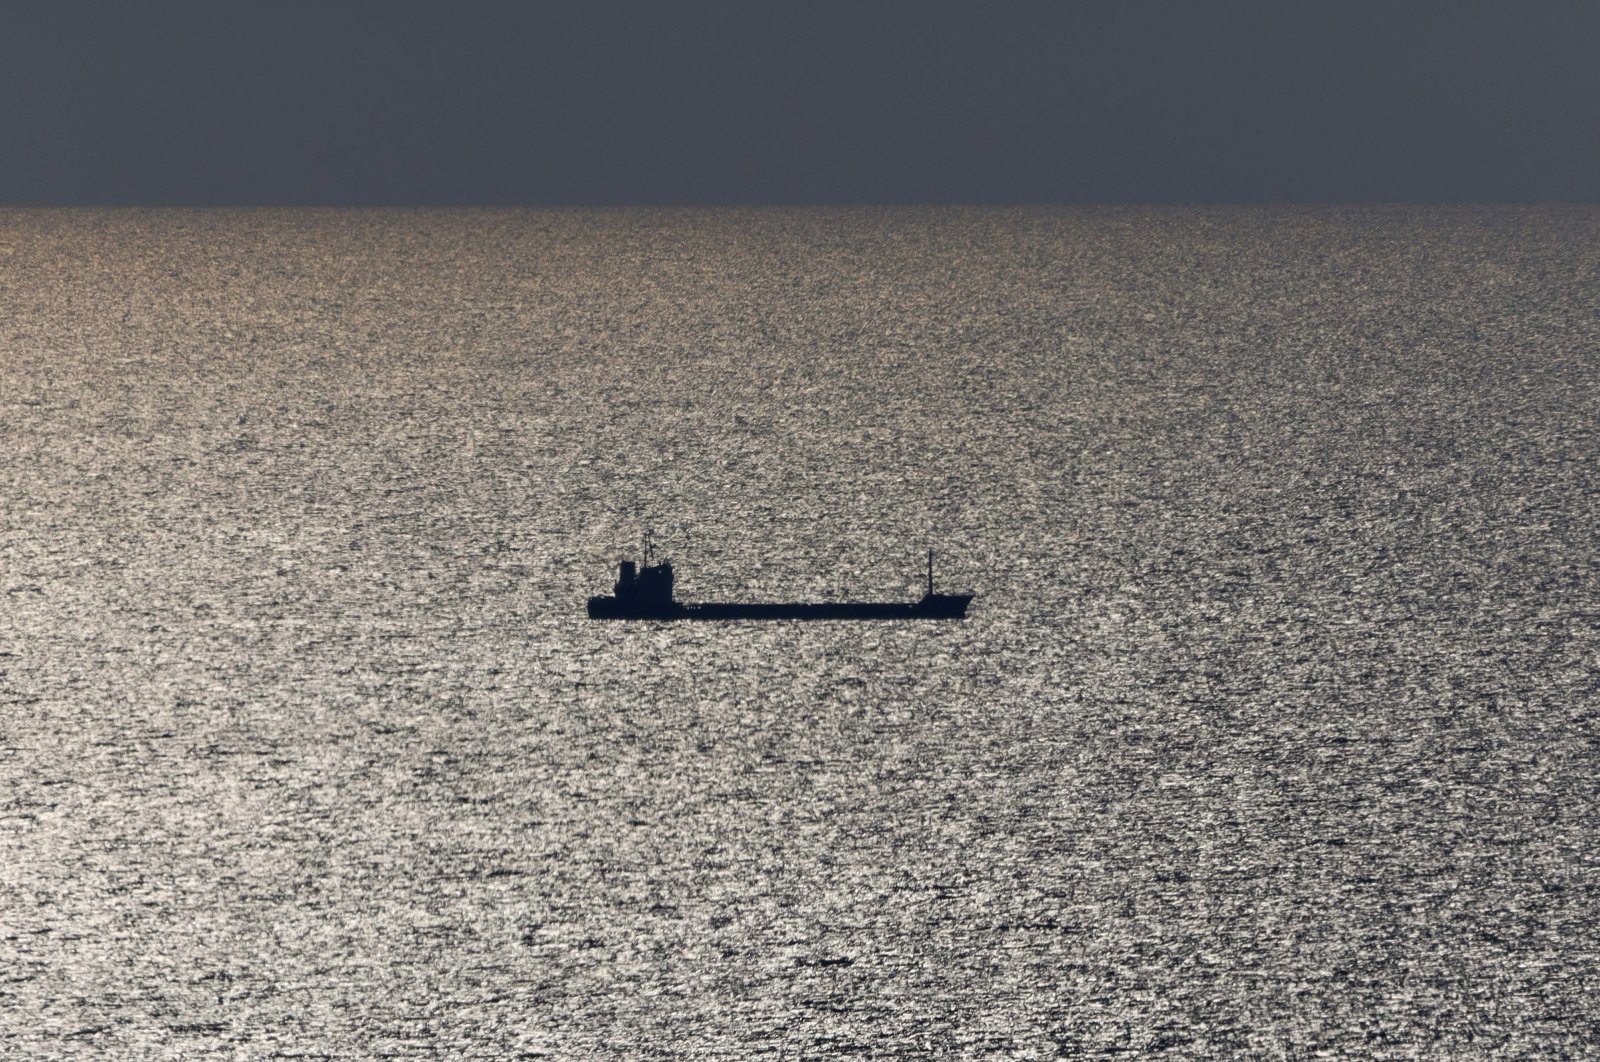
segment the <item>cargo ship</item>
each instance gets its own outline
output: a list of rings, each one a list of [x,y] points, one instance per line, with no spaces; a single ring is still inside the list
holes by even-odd
[[[587,614],[592,619],[695,620],[707,621],[762,620],[869,620],[962,619],[975,595],[935,593],[932,549],[927,557],[927,592],[915,602],[680,602],[674,599],[674,570],[670,558],[651,563],[650,541],[647,536],[642,566],[629,559],[620,560],[613,596],[595,596],[588,599]]]

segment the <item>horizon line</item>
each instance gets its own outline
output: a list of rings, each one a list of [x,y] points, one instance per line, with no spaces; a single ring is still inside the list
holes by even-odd
[[[1425,198],[1133,200],[1091,199],[898,200],[888,199],[832,200],[771,199],[751,200],[558,200],[541,202],[413,201],[279,200],[271,201],[0,201],[0,210],[345,210],[582,211],[649,209],[673,210],[850,209],[1003,209],[1086,208],[1107,209],[1198,208],[1397,207],[1600,206],[1600,195],[1592,199],[1566,198]]]

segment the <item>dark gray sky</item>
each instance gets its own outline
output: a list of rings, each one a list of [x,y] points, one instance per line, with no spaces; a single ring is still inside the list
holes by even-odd
[[[1600,3],[1529,0],[1493,2],[1154,0],[763,2],[357,2],[0,0],[0,202],[185,204],[1278,201],[1595,200],[1600,197]]]

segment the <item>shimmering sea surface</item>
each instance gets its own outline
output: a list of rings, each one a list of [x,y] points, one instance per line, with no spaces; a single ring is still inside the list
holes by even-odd
[[[1600,209],[1428,208],[274,212],[0,211],[0,1054],[14,1058],[1311,1058],[1517,1058],[1582,1056],[1600,1043]],[[676,561],[684,599],[913,599],[932,544],[942,587],[978,593],[965,623],[618,624],[588,622],[582,608],[649,528]]]

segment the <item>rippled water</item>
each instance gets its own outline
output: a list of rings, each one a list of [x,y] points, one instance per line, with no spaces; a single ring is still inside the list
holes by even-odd
[[[1529,1057],[1581,1053],[1600,1037],[1597,557],[1600,211],[1586,208],[1449,209],[446,212],[0,212],[0,1051],[15,1057],[660,1057],[981,1056]],[[698,625],[589,623],[582,607],[649,526],[674,555],[686,599],[914,598],[926,545],[942,550],[941,585],[979,594],[965,623]]]

